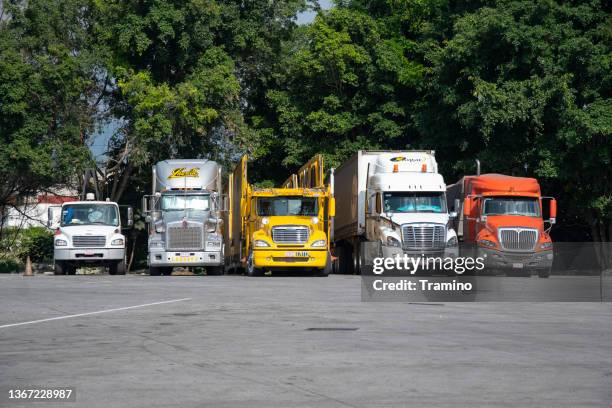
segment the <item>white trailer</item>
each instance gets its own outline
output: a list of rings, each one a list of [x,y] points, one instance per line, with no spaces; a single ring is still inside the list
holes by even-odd
[[[104,266],[109,268],[110,275],[124,275],[126,271],[126,237],[121,233],[122,227],[122,221],[117,203],[108,201],[95,201],[94,194],[88,193],[85,201],[75,201],[67,202],[61,206],[51,206],[48,210],[48,226],[55,230],[54,239],[54,271],[56,275],[75,274],[78,267],[86,265]],[[133,223],[132,207],[127,207],[127,219],[125,227],[130,228]],[[54,210],[62,208],[59,214]]]
[[[221,215],[222,207],[221,186],[221,167],[214,161],[202,159],[178,159],[158,162],[152,169],[152,195],[143,197],[143,208],[149,228],[148,255],[148,264],[151,275],[170,275],[175,266],[186,267],[196,267],[205,266],[209,275],[224,274],[224,258],[223,227]]]
[[[377,243],[380,256],[389,257],[405,253],[414,256],[457,256],[457,235],[449,225],[449,218],[457,215],[448,213],[445,196],[446,188],[443,177],[439,173],[434,151],[359,151],[335,171],[334,189],[337,207],[334,228],[335,252],[337,257],[336,268],[340,273],[360,273],[362,262],[363,243]]]

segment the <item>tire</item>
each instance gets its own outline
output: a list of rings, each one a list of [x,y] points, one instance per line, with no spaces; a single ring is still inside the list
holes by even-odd
[[[548,269],[539,269],[538,272],[538,277],[541,278],[549,278],[550,274],[550,269],[546,268]]]
[[[126,264],[125,260],[121,260],[121,261],[113,263],[109,266],[109,274],[112,275],[125,275],[126,273]]]
[[[352,256],[352,273],[355,274],[361,274],[361,265],[360,242],[358,241],[353,245]]]
[[[172,273],[174,268],[172,267],[163,267],[165,268],[161,268],[161,274],[164,276],[171,276]]]
[[[214,266],[206,267],[206,271],[207,275],[214,276],[220,276],[225,274],[225,269],[224,265],[220,265],[218,266]]]
[[[65,266],[67,265],[63,262],[57,262],[57,260],[54,264],[54,275],[65,275],[66,273]]]
[[[150,266],[149,269],[149,275],[152,276],[161,276],[162,272],[161,268],[157,267],[154,267]]]
[[[317,272],[317,276],[322,277],[327,277],[332,272],[333,268],[333,267],[331,255],[328,251],[327,256],[327,258],[325,267],[323,269],[319,269]]]
[[[247,271],[247,275],[250,277],[259,277],[264,275],[264,272],[262,268],[257,268],[254,266],[253,257],[253,252],[251,251],[247,260],[247,265],[246,269]]]

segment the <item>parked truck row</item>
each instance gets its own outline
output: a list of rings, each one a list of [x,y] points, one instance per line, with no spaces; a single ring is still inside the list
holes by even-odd
[[[170,275],[174,267],[205,267],[208,275],[218,275],[230,271],[243,270],[250,276],[259,276],[270,270],[310,270],[325,277],[333,270],[338,273],[360,273],[364,265],[364,248],[374,248],[381,258],[399,255],[437,257],[480,256],[489,268],[517,270],[525,275],[535,271],[542,277],[548,277],[553,260],[552,243],[549,233],[556,216],[556,200],[542,196],[536,179],[494,174],[480,174],[479,163],[476,174],[463,177],[457,183],[447,186],[439,171],[434,151],[359,151],[336,169],[325,169],[322,155],[315,156],[277,188],[260,188],[248,180],[248,156],[243,156],[224,184],[221,165],[211,160],[166,160],[153,165],[151,194],[143,197],[142,212],[146,217],[148,236],[148,267],[151,275]],[[132,209],[127,207],[124,223],[117,204],[88,197],[86,201],[65,203],[57,215],[49,214],[50,224],[55,230],[55,270],[57,274],[74,273],[76,267],[88,264],[108,266],[111,274],[125,274],[125,237],[120,230],[132,225]],[[550,216],[544,219],[545,208]]]

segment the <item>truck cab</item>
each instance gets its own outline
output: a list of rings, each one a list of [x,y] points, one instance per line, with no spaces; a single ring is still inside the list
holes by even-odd
[[[309,187],[305,187],[304,180],[295,177],[286,182],[282,188],[259,188],[249,185],[246,176],[246,166],[247,160],[246,155],[230,178],[229,198],[232,205],[229,217],[234,226],[229,229],[228,244],[230,251],[228,262],[245,268],[248,276],[258,276],[269,270],[311,270],[325,276],[331,271],[330,239],[329,239],[331,220],[334,215],[334,203],[329,186],[322,185],[322,177],[316,177],[321,183],[308,183]],[[316,172],[322,169],[322,158],[316,157]]]
[[[94,196],[90,193],[85,201],[76,201],[64,203],[61,207],[58,221],[53,207],[49,207],[49,226],[55,229],[54,238],[54,270],[56,275],[75,274],[77,268],[84,265],[101,266],[107,266],[111,275],[126,273],[126,237],[121,233],[122,225],[118,203],[107,201],[95,201]],[[126,227],[131,227],[133,222],[132,210],[128,207]]]
[[[454,190],[460,191],[459,197],[455,191],[448,197],[456,196],[456,207],[462,207],[462,217],[458,221],[461,240],[467,244],[467,249],[476,251],[475,255],[484,258],[486,268],[493,270],[511,270],[526,275],[535,269],[540,277],[548,277],[553,261],[553,244],[549,233],[550,227],[555,223],[556,211],[556,201],[552,198],[541,196],[540,186],[534,178],[515,177],[498,174],[484,174],[476,176],[465,176],[457,185],[449,186],[449,191]],[[544,202],[549,200],[550,219],[544,220]]]
[[[149,229],[148,252],[148,262],[150,275],[170,275],[175,267],[205,267],[209,275],[223,275],[224,267],[223,225],[220,213],[222,209],[222,198],[219,192],[221,187],[221,167],[214,161],[199,159],[178,159],[162,161],[153,166],[153,194],[143,197],[143,209]]]

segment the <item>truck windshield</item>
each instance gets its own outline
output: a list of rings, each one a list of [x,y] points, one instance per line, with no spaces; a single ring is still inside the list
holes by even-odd
[[[289,216],[293,215],[298,216],[316,216],[318,212],[318,203],[317,198],[311,197],[296,197],[289,196],[285,197],[259,197],[257,203],[257,212],[259,216]]]
[[[209,194],[201,195],[168,194],[162,196],[161,205],[161,209],[165,211],[193,210],[208,211],[209,209]]]
[[[540,212],[538,200],[534,198],[520,197],[494,197],[490,198],[485,198],[483,205],[483,215],[509,215],[532,216],[534,217],[539,216]]]
[[[76,225],[100,225],[119,226],[119,217],[116,205],[110,204],[71,204],[62,206],[61,226]]]
[[[384,211],[392,213],[446,213],[445,197],[443,192],[388,192],[383,195]]]

